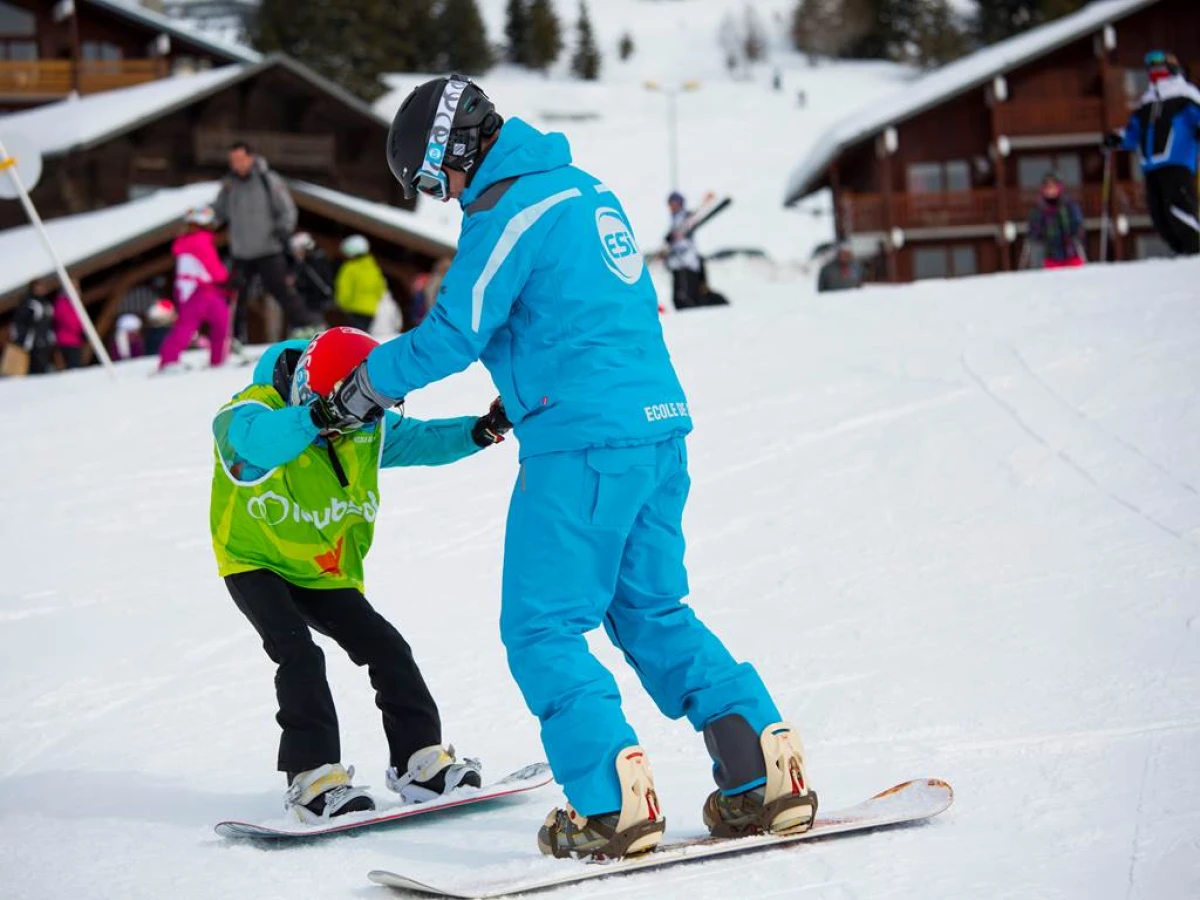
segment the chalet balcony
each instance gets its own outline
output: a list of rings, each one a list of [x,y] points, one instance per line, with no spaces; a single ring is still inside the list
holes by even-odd
[[[267,159],[273,169],[290,172],[328,172],[334,169],[336,141],[333,135],[312,135],[294,134],[275,131],[235,131],[201,128],[193,132],[193,146],[196,164],[224,166],[228,163],[229,148],[234,141],[241,140],[247,142]]]
[[[77,87],[81,95],[128,87],[166,77],[169,73],[167,60],[159,57],[151,59],[99,60],[75,63],[69,60],[42,60],[20,61],[0,60],[0,96],[12,98],[53,99],[64,97]]]
[[[841,215],[849,233],[881,232],[891,227],[906,229],[929,229],[997,225],[1000,221],[1000,192],[993,187],[968,191],[919,194],[894,193],[891,198],[891,215],[888,219],[885,195],[844,192],[841,201]],[[1142,183],[1122,182],[1113,185],[1116,212],[1131,215],[1141,215],[1146,213],[1145,191]],[[1011,188],[1004,191],[1005,220],[1019,222],[1026,220],[1038,199],[1039,191]],[[1099,218],[1102,211],[1102,186],[1088,183],[1080,188],[1068,188],[1068,194],[1079,203],[1086,219]]]
[[[1104,115],[1104,101],[1100,98],[1063,97],[1003,102],[996,105],[997,133],[1011,137],[1023,137],[1101,133],[1105,128]],[[1129,111],[1122,95],[1118,100],[1110,101],[1108,120],[1111,128],[1123,123],[1128,119]]]

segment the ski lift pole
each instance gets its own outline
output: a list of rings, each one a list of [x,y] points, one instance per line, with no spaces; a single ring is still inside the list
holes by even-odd
[[[112,378],[116,378],[115,368],[62,262],[28,193],[17,167],[17,159],[9,155],[2,138],[0,138],[0,171],[6,172],[15,187],[17,195],[44,247],[50,256],[62,287],[79,317],[94,351]]]
[[[1101,200],[1102,210],[1101,233],[1099,261],[1103,263],[1107,261],[1108,238],[1110,226],[1110,218],[1109,211],[1112,175],[1113,151],[1106,147],[1104,150],[1105,158],[1103,174],[1102,195]]]

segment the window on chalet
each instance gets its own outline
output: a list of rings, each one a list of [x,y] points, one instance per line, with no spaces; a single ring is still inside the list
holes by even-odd
[[[907,175],[908,191],[913,194],[943,193],[967,191],[971,189],[970,167],[966,160],[929,163],[913,163],[908,166]]]
[[[1128,106],[1132,109],[1139,105],[1141,97],[1149,87],[1149,78],[1147,72],[1142,68],[1136,69],[1126,69],[1124,78],[1126,99]]]
[[[7,37],[36,37],[36,21],[33,13],[7,2],[0,0],[0,36]]]
[[[81,45],[81,58],[88,61],[114,61],[122,59],[122,49],[113,43],[98,41],[84,41]]]
[[[35,61],[39,58],[38,47],[36,41],[10,40],[0,38],[0,60],[19,61],[24,62]]]
[[[914,279],[958,277],[975,274],[979,271],[975,246],[970,245],[923,245],[913,250]]]
[[[1059,153],[1022,156],[1018,160],[1018,179],[1019,187],[1024,190],[1036,190],[1040,188],[1044,176],[1049,172],[1054,171],[1067,187],[1078,187],[1082,185],[1082,169],[1080,155],[1073,153]]]
[[[1161,258],[1167,258],[1173,255],[1168,245],[1159,236],[1150,234],[1141,234],[1136,239],[1137,254],[1139,259]]]

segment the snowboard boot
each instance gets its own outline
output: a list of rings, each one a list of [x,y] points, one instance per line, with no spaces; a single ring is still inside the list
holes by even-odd
[[[611,859],[635,855],[653,850],[659,843],[665,830],[665,821],[661,813],[649,763],[640,747],[632,746],[617,754],[616,765],[623,801],[621,810],[593,816],[582,816],[569,803],[566,808],[551,810],[538,834],[538,846],[543,854],[563,858]]]
[[[366,791],[351,784],[354,772],[353,766],[346,770],[339,764],[327,764],[313,770],[289,774],[290,782],[286,797],[285,809],[302,823],[316,824],[347,813],[375,810],[374,801]]]
[[[456,761],[453,745],[445,749],[438,745],[432,745],[415,752],[409,757],[407,770],[403,773],[396,767],[388,768],[386,776],[387,786],[399,795],[405,803],[422,803],[442,796],[460,787],[481,787],[481,761],[468,758],[460,763]]]
[[[747,790],[735,793],[719,790],[712,793],[705,802],[703,816],[706,825],[715,837],[729,838],[761,833],[796,834],[810,830],[815,820],[818,798],[808,785],[799,735],[786,722],[769,725],[760,736],[762,764],[765,769],[765,782]],[[718,774],[722,770],[718,760]]]

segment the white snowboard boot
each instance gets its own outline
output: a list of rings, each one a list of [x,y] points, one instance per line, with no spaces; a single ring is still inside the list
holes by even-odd
[[[780,721],[762,730],[760,741],[766,773],[766,784],[738,794],[727,795],[718,790],[708,797],[703,810],[703,819],[715,837],[734,837],[765,832],[777,834],[794,834],[809,830],[815,821],[818,799],[808,782],[799,734],[788,724]]]
[[[327,764],[318,768],[294,774],[286,795],[285,808],[288,814],[307,824],[323,823],[333,817],[352,812],[375,810],[374,801],[366,791],[351,784],[354,772],[353,766],[348,769],[339,764]]]
[[[443,748],[437,744],[415,751],[409,758],[407,771],[401,773],[397,767],[388,768],[386,775],[387,786],[399,795],[405,803],[422,803],[442,796],[460,787],[480,787],[482,783],[480,760],[467,758],[457,763],[453,746]]]
[[[612,859],[648,852],[658,845],[665,831],[665,820],[661,813],[648,760],[640,747],[632,745],[618,753],[616,763],[622,798],[622,808],[614,812],[584,817],[570,805],[552,810],[538,833],[538,845],[543,854],[557,857]]]

